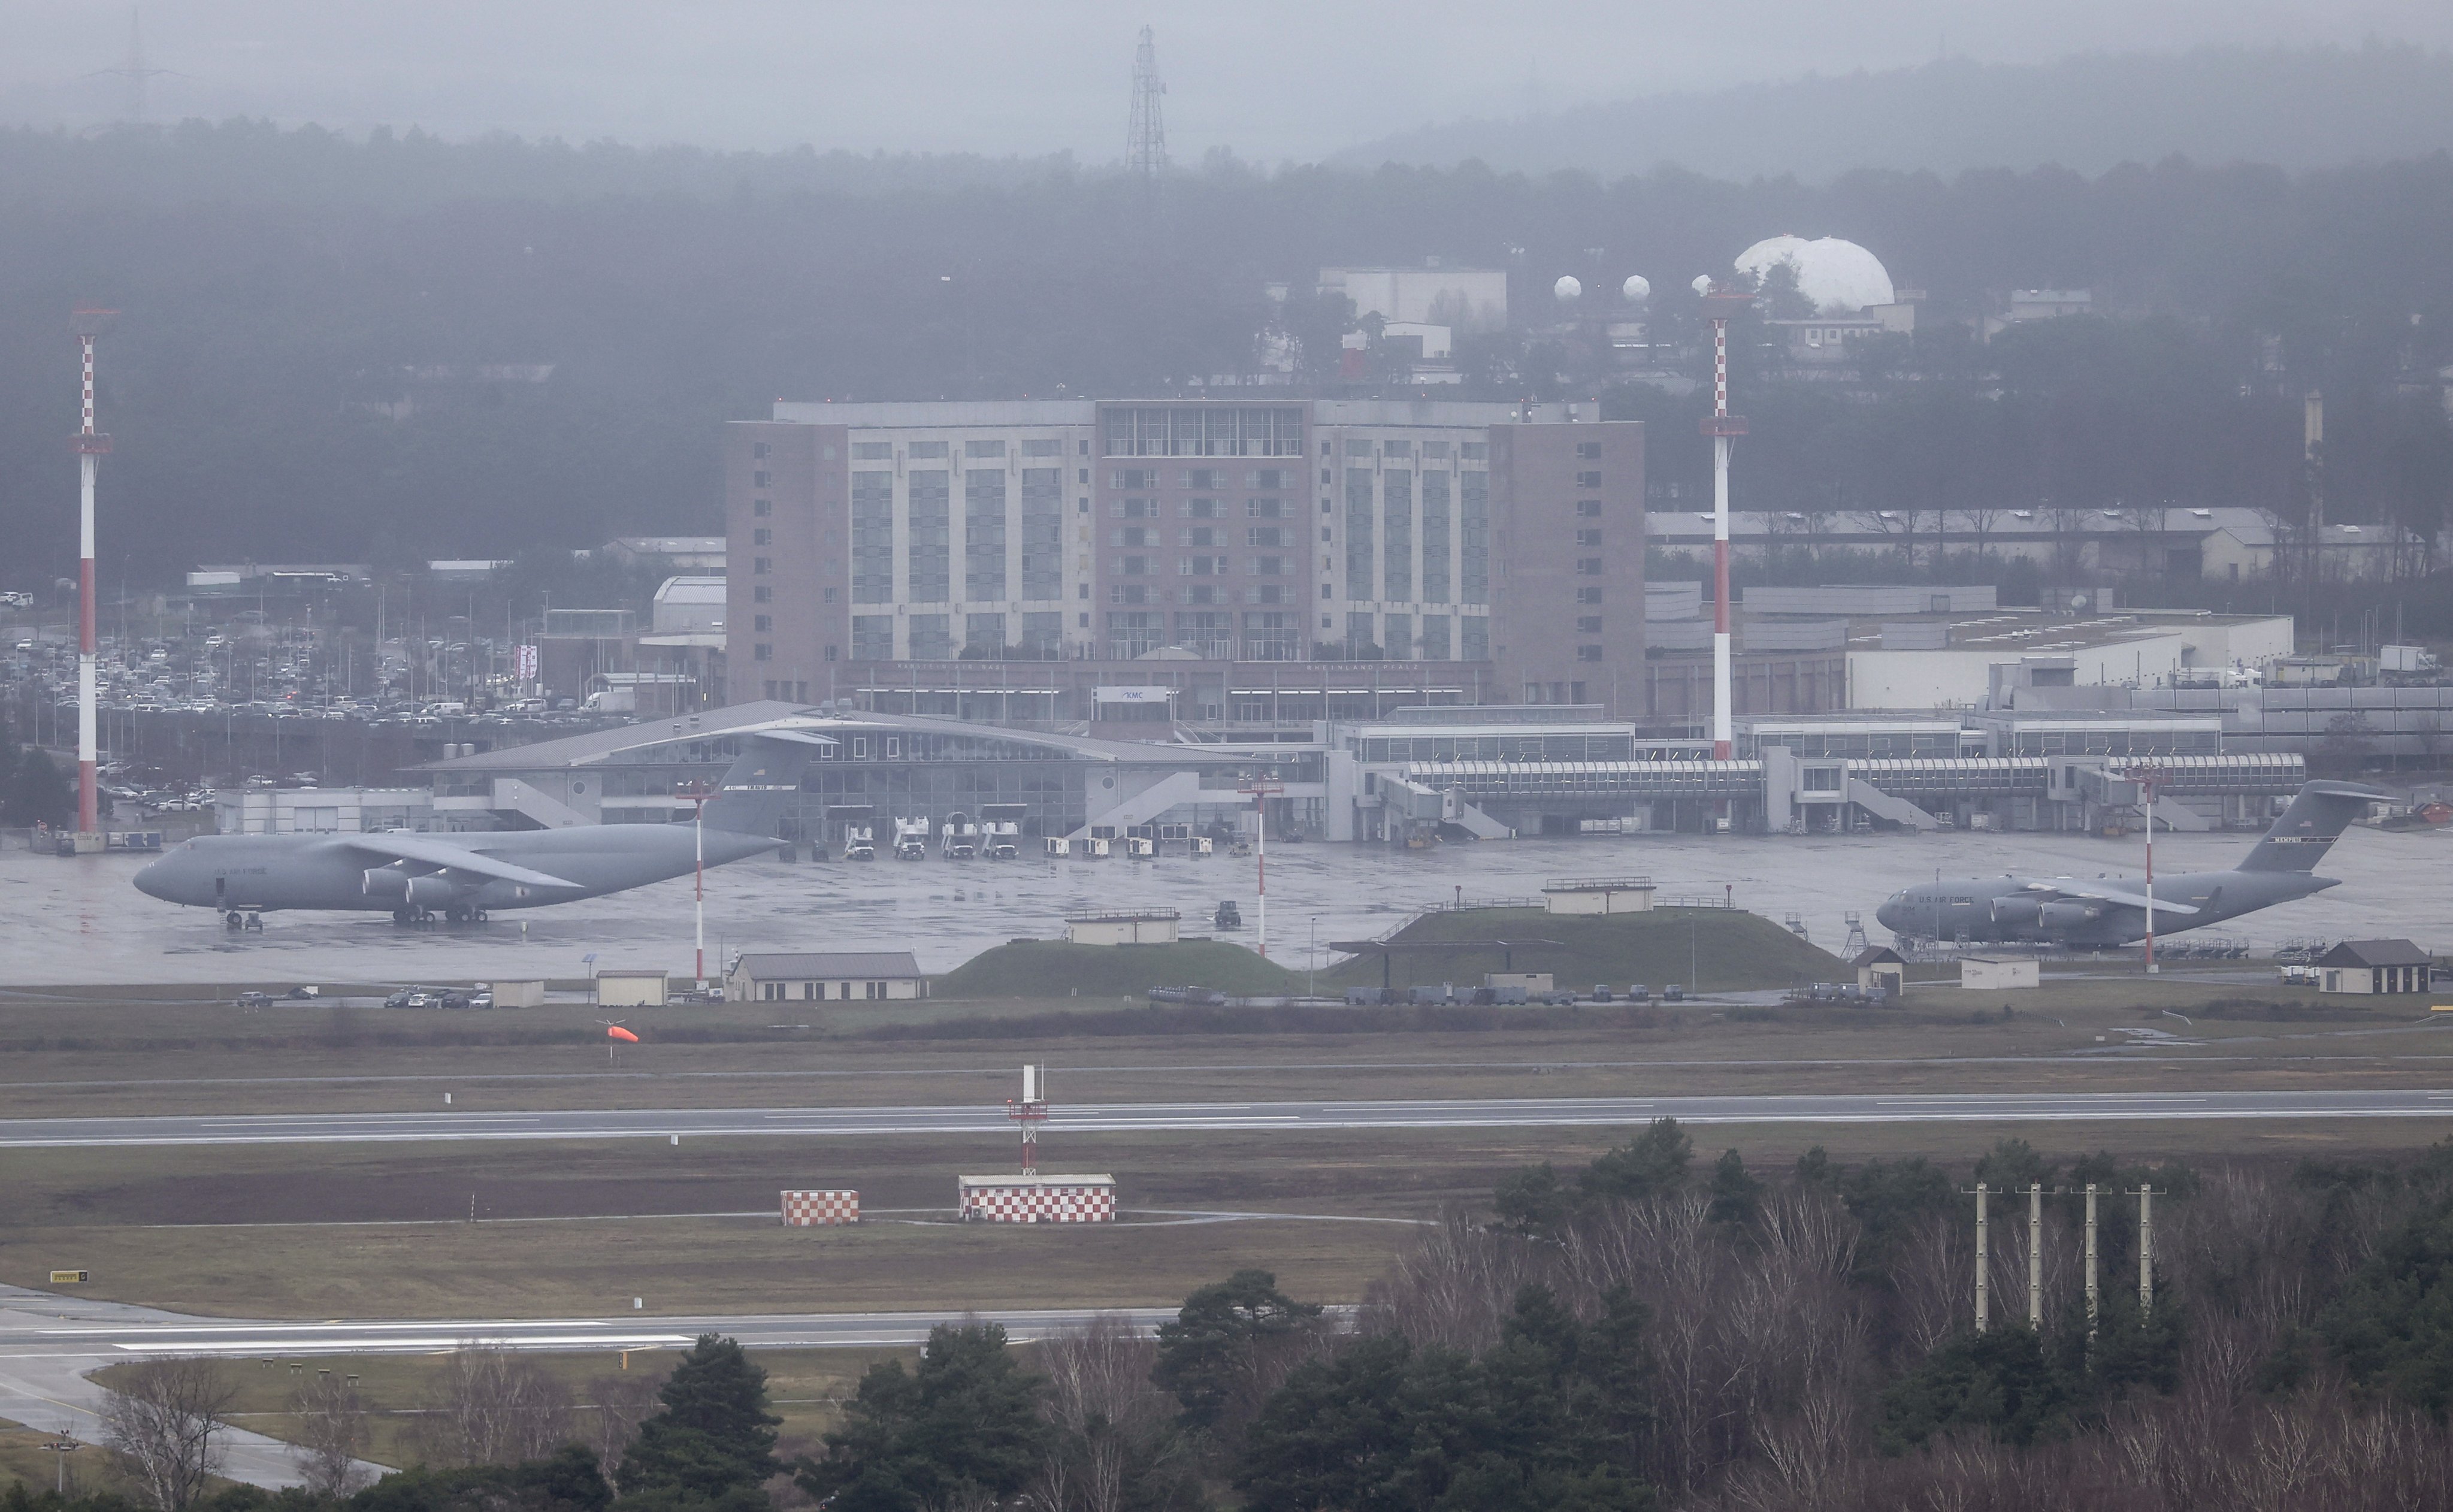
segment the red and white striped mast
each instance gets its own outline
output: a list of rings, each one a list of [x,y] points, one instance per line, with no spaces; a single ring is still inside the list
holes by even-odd
[[[1730,413],[1726,327],[1731,314],[1752,303],[1751,293],[1705,278],[1702,300],[1713,328],[1715,410],[1702,425],[1703,433],[1713,439],[1715,477],[1714,533],[1715,597],[1713,759],[1725,760],[1732,758],[1733,666],[1731,595],[1729,577],[1730,521],[1729,507],[1729,464],[1734,438],[1746,433],[1746,420]]]
[[[82,426],[72,442],[80,463],[80,487],[78,834],[89,835],[99,832],[97,717],[96,560],[95,493],[98,458],[110,450],[110,438],[95,427],[95,338],[109,328],[116,311],[80,306],[72,313],[72,332],[80,342],[82,357]]]

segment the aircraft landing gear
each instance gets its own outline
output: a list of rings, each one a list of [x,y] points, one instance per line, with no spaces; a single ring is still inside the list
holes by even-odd
[[[264,926],[260,914],[232,909],[226,912],[224,922],[226,930],[262,932]]]
[[[393,910],[391,914],[392,921],[396,926],[408,926],[411,922],[411,916],[410,911],[405,908]]]

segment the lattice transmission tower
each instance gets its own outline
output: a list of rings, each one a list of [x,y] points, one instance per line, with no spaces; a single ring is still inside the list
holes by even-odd
[[[1163,109],[1166,88],[1156,67],[1153,30],[1146,25],[1140,32],[1134,66],[1127,149],[1127,169],[1136,176],[1154,181],[1166,171],[1167,165]]]

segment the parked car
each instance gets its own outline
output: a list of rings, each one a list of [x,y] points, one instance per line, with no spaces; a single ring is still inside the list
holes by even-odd
[[[258,990],[249,990],[239,993],[236,1000],[239,1006],[246,1007],[258,1007],[269,1006],[272,1001],[269,994]]]

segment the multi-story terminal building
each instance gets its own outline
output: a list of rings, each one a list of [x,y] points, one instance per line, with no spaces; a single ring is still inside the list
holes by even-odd
[[[1629,718],[1645,715],[1643,428],[1591,420],[1589,405],[1207,400],[776,405],[772,420],[729,426],[727,446],[729,683],[736,694],[1017,721],[1306,720],[1434,703],[1594,704]]]

